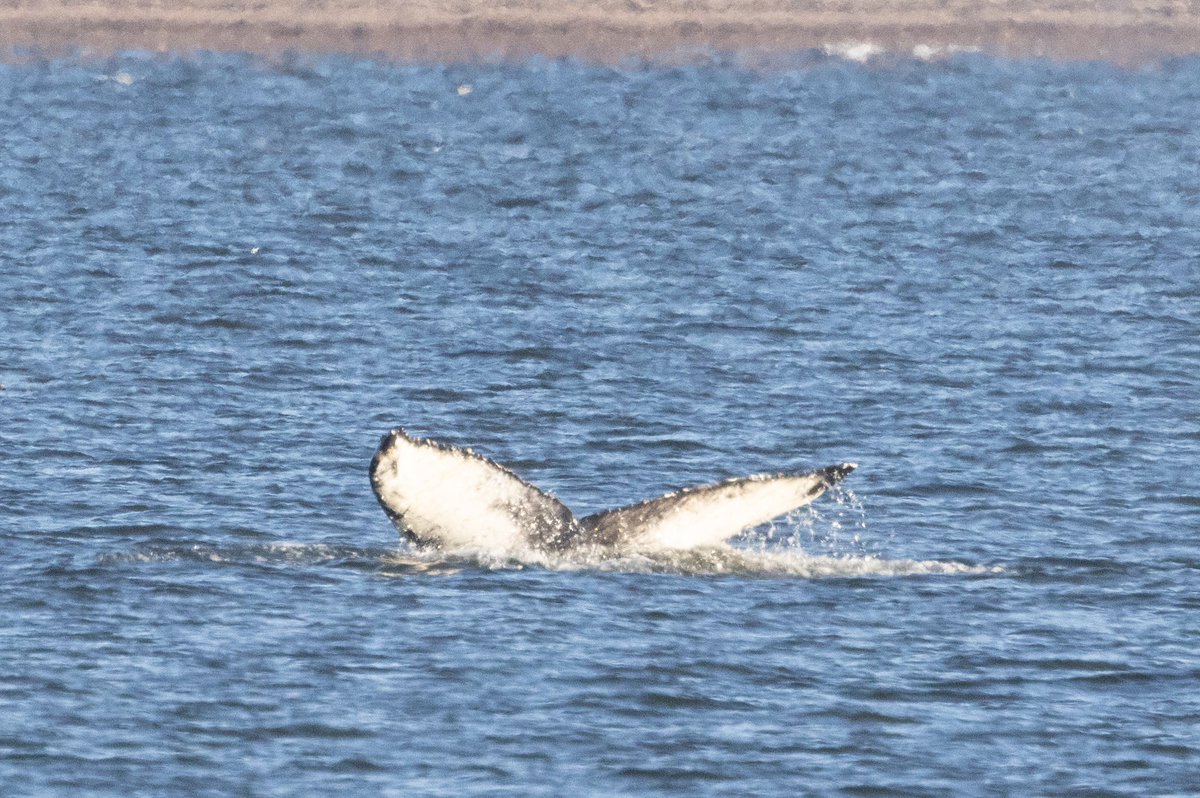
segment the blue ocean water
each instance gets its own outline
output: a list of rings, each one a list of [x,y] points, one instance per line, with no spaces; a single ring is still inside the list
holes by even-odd
[[[109,61],[37,61],[0,67],[0,789],[5,796],[80,795],[909,795],[1190,795],[1200,788],[1200,60],[1135,68],[979,57],[859,64],[807,55],[765,71],[718,59],[704,66],[607,68],[568,62],[404,66],[335,58],[162,57],[131,53]],[[365,470],[381,434],[394,426],[487,453],[586,513],[727,476],[857,461],[843,491],[723,552],[579,562],[447,557],[406,549],[374,501]]]

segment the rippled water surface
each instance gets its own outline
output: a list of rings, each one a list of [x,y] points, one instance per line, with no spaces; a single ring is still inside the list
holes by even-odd
[[[1200,61],[1138,69],[978,58],[863,64],[811,57],[765,72],[737,66],[600,68],[568,63],[404,67],[337,59],[150,58],[133,54],[108,62],[36,62],[0,67],[0,790],[7,795],[924,795],[1187,795],[1200,787]],[[582,514],[725,476],[858,461],[842,491],[727,548],[672,555],[572,558],[449,557],[405,548],[372,497],[365,469],[381,433],[394,426],[485,452],[553,492]]]

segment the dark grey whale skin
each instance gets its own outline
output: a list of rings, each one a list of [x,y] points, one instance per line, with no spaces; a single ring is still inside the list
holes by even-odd
[[[816,498],[856,469],[855,464],[845,463],[806,472],[788,472],[740,477],[700,486],[687,487],[659,497],[577,518],[565,504],[504,466],[473,451],[428,439],[410,437],[402,428],[395,428],[384,435],[371,461],[369,472],[373,491],[382,508],[403,536],[417,546],[436,546],[438,541],[421,539],[405,523],[403,509],[390,506],[383,498],[379,483],[381,458],[401,439],[416,445],[432,447],[451,456],[480,461],[522,484],[527,489],[518,503],[507,505],[505,509],[519,521],[532,547],[555,552],[589,546],[616,547],[653,525],[683,504],[703,503],[739,485],[797,478],[819,477],[806,499],[795,505],[800,506]]]

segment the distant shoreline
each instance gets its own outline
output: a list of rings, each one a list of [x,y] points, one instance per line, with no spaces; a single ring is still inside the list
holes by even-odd
[[[23,54],[76,54],[102,56],[125,50],[174,52],[219,51],[273,55],[294,52],[354,54],[408,61],[460,61],[570,56],[609,64],[633,57],[672,62],[698,60],[713,52],[739,52],[764,58],[813,49],[847,53],[884,52],[929,56],[966,49],[1008,56],[1136,62],[1200,53],[1200,6],[1180,0],[1096,4],[1087,0],[1067,0],[1040,6],[1026,0],[997,0],[983,4],[969,0],[724,0],[600,0],[571,6],[563,0],[510,0],[485,6],[465,0],[228,0],[72,2],[68,0],[19,0],[0,9],[0,49],[10,60]]]

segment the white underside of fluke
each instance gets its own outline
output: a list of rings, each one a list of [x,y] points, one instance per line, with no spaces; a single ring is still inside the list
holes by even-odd
[[[642,550],[682,549],[716,545],[805,505],[822,492],[823,478],[813,473],[798,476],[758,477],[746,478],[710,487],[671,494],[656,501],[663,506],[662,510],[623,529],[620,536],[627,547]],[[610,523],[614,522],[621,511],[608,514]]]
[[[483,460],[428,446],[397,445],[380,454],[374,480],[379,499],[389,511],[403,519],[403,528],[419,541],[433,541],[444,548],[501,552],[525,548],[526,533],[520,518],[511,508],[519,506],[528,489],[520,480]]]

